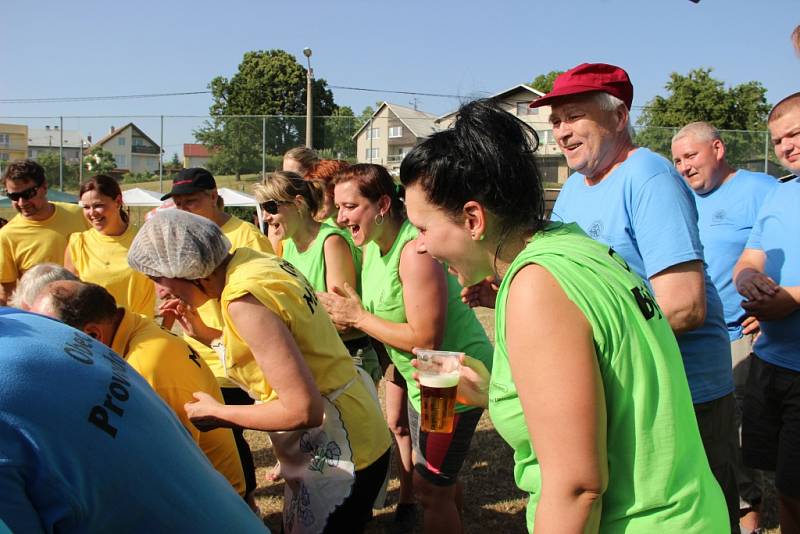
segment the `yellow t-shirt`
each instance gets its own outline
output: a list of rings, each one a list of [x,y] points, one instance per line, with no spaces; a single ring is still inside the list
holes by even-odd
[[[88,224],[82,213],[82,209],[78,205],[52,202],[55,209],[53,214],[45,221],[32,221],[19,214],[0,230],[0,283],[16,282],[24,272],[38,264],[49,262],[63,265],[64,254],[70,234],[88,229]]]
[[[92,228],[83,232],[71,234],[68,245],[72,261],[81,279],[104,287],[115,299],[118,306],[153,319],[156,297],[154,284],[148,277],[132,269],[127,262],[128,251],[136,232],[133,226],[129,225],[126,231],[121,236],[107,236]]]
[[[220,299],[225,327],[223,331],[228,376],[248,389],[253,397],[262,401],[272,400],[277,397],[248,347],[236,330],[227,311],[230,302],[249,294],[282,319],[294,338],[319,390],[323,395],[331,393],[352,381],[352,385],[333,402],[340,412],[352,446],[356,471],[365,468],[379,458],[390,447],[390,436],[380,408],[356,374],[355,365],[331,321],[307,280],[286,261],[273,255],[264,255],[248,249],[242,249],[235,252],[227,268],[225,288]]]
[[[230,253],[243,247],[272,254],[273,250],[270,243],[266,236],[255,226],[232,215],[229,220],[221,226],[221,230],[231,243]],[[201,342],[184,334],[185,341],[206,361],[216,378],[220,387],[239,387],[226,377],[224,369],[216,352]],[[204,323],[211,328],[222,330],[223,322],[218,300],[211,299],[197,309],[197,310]]]
[[[232,431],[224,427],[201,433],[189,420],[184,408],[185,403],[194,401],[193,392],[203,391],[223,404],[223,398],[213,375],[201,358],[178,337],[161,328],[149,319],[126,310],[124,316],[115,334],[111,348],[123,357],[152,386],[155,391],[175,413],[214,467],[226,478],[240,495],[244,495],[245,483],[243,471]]]

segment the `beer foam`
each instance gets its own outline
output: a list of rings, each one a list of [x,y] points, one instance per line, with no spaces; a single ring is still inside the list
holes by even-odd
[[[459,372],[454,372],[452,373],[432,375],[424,374],[420,374],[419,378],[420,384],[426,387],[447,388],[458,385],[460,374]]]

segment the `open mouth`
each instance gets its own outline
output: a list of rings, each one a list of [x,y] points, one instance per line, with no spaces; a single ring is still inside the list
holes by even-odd
[[[567,152],[572,152],[576,150],[583,145],[580,142],[578,143],[571,144],[569,145],[565,145],[563,146],[563,150]]]
[[[349,228],[353,237],[355,237],[359,235],[360,231],[360,225],[350,225]]]

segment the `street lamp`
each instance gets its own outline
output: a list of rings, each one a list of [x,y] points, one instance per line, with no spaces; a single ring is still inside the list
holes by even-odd
[[[311,66],[310,59],[313,51],[307,47],[303,49],[303,53],[307,60],[308,67],[307,74],[307,92],[306,115],[306,148],[313,148],[313,100],[312,93],[313,71]]]

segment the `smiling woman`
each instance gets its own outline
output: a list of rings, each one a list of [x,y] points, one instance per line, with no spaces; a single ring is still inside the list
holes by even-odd
[[[152,319],[155,312],[155,286],[148,278],[130,268],[127,262],[127,255],[135,234],[134,227],[128,224],[128,215],[123,208],[121,191],[116,180],[106,175],[95,175],[82,184],[79,193],[81,206],[85,217],[91,225],[91,229],[71,235],[64,257],[64,266],[84,281],[97,284],[108,290],[119,306]]]

